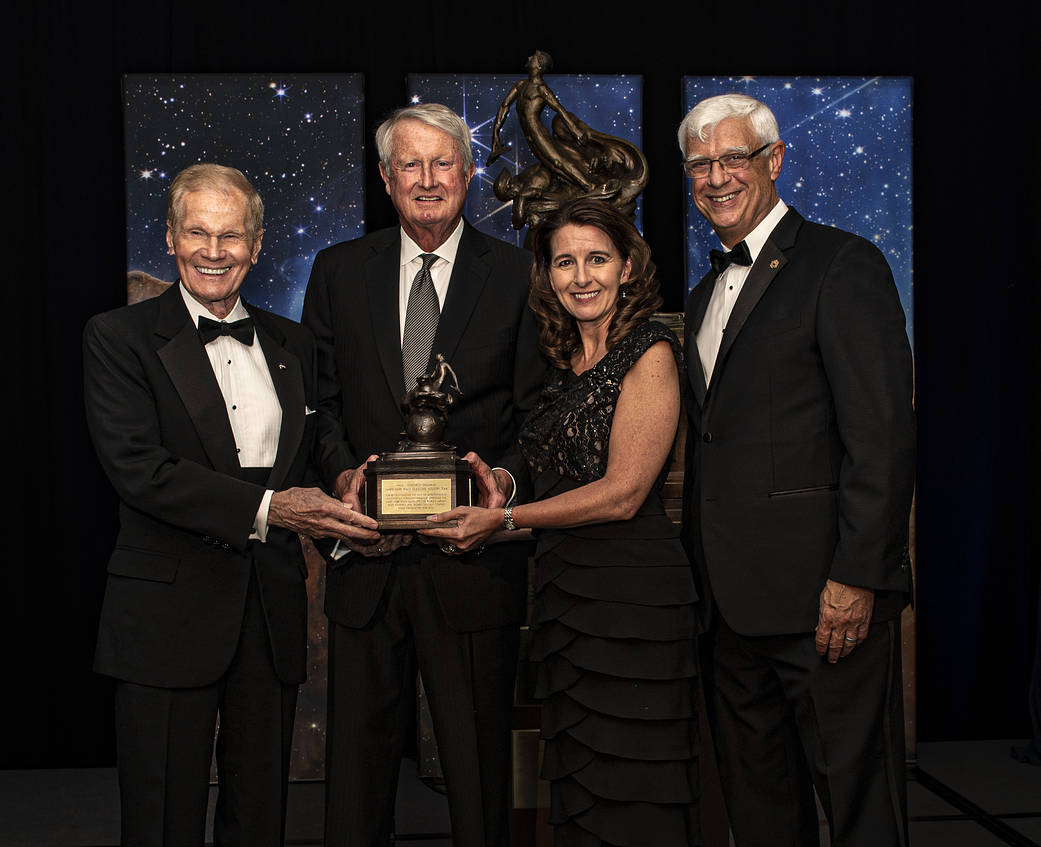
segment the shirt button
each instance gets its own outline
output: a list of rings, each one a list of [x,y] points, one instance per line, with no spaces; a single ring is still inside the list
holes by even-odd
[[[713,439],[712,432],[705,432],[702,437],[703,442],[710,443]]]

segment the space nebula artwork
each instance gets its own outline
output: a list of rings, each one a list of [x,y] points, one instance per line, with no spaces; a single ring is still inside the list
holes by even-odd
[[[871,241],[881,250],[892,269],[906,317],[907,332],[912,339],[912,164],[911,160],[912,84],[909,77],[714,77],[684,77],[685,113],[705,97],[734,92],[746,94],[766,103],[775,114],[786,149],[782,171],[777,183],[779,197],[807,219],[853,232]],[[685,187],[687,234],[687,286],[689,291],[709,268],[708,250],[719,247],[719,240],[692,203],[688,183]],[[677,177],[685,180],[677,164]]]
[[[519,246],[523,245],[526,230],[515,230],[511,223],[512,205],[496,198],[493,188],[497,175],[505,168],[512,176],[536,161],[521,131],[517,117],[512,111],[503,122],[500,138],[511,149],[489,167],[484,166],[491,149],[491,136],[499,106],[517,80],[527,75],[522,70],[515,74],[410,74],[407,79],[409,103],[436,102],[444,104],[462,116],[472,133],[476,172],[469,189],[464,215],[469,222],[485,233]],[[637,75],[546,74],[545,80],[562,106],[594,129],[624,139],[642,148],[642,77]],[[547,106],[540,117],[548,128],[555,112]],[[640,207],[638,203],[636,223],[640,227]]]
[[[166,193],[177,172],[200,161],[229,165],[241,170],[260,194],[265,206],[264,236],[259,262],[244,281],[243,296],[247,301],[297,320],[300,316],[305,287],[315,254],[326,246],[364,234],[364,140],[363,83],[361,74],[175,74],[159,75],[133,74],[123,77],[127,202],[127,247],[130,294],[154,294],[161,283],[176,280],[176,266],[165,245]]]

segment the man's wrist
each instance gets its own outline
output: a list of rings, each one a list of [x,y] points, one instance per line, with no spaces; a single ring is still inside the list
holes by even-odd
[[[516,480],[512,474],[508,469],[501,467],[495,467],[491,469],[493,476],[496,471],[502,471],[509,479],[510,493],[506,501],[506,506],[511,506],[515,503],[517,491],[517,485]],[[497,482],[498,484],[498,477],[496,477]]]
[[[336,478],[333,485],[333,496],[338,499],[342,500],[344,493],[350,489],[353,476],[354,469],[349,468],[342,470]]]

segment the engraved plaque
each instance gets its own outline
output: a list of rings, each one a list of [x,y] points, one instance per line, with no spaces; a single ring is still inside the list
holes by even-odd
[[[381,454],[380,459],[369,463],[366,469],[365,512],[377,520],[380,531],[389,530],[414,529],[435,526],[425,518],[430,515],[450,510],[458,505],[471,505],[473,501],[473,485],[469,464],[450,451],[438,451],[437,453],[391,452]],[[454,526],[456,522],[450,521],[437,526]]]
[[[453,508],[455,490],[454,477],[413,477],[403,474],[388,474],[379,478],[379,489],[377,498],[380,511],[386,517],[406,515],[439,513]]]

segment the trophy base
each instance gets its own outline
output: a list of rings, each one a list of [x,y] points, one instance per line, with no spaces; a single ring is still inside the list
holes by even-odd
[[[383,452],[379,459],[368,464],[365,471],[365,513],[376,520],[380,531],[417,529],[435,527],[451,527],[457,525],[455,521],[436,524],[426,519],[429,515],[447,511],[459,505],[472,505],[474,499],[473,480],[469,464],[455,455],[452,450]]]

